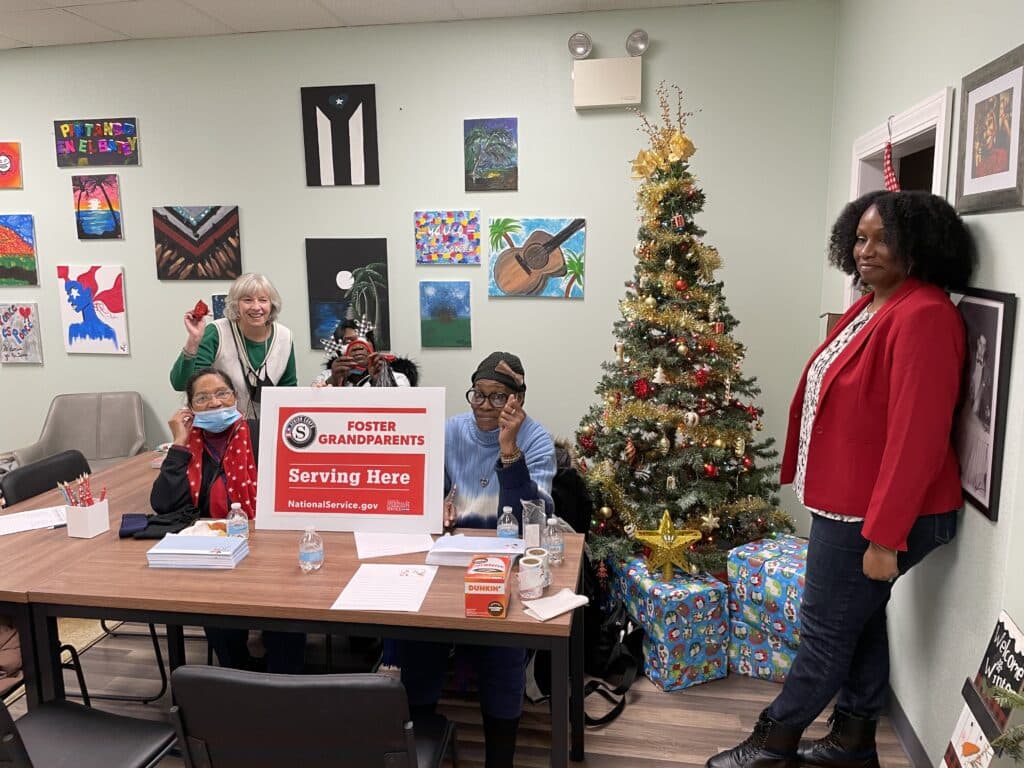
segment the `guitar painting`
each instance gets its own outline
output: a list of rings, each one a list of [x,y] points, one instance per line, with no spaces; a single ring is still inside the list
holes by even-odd
[[[489,296],[526,296],[560,298],[582,298],[584,294],[585,230],[586,222],[583,218],[569,219],[527,218],[522,219],[500,218],[490,220],[490,241],[491,249]]]

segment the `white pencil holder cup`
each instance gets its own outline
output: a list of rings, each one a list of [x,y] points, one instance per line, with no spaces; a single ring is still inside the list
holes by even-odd
[[[67,533],[70,537],[85,538],[91,538],[109,530],[109,513],[107,500],[101,500],[88,507],[66,506]]]

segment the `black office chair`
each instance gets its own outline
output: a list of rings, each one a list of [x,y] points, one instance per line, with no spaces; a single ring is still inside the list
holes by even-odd
[[[143,768],[157,765],[175,743],[175,730],[166,723],[114,715],[71,702],[61,701],[41,704],[16,721],[0,701],[0,765],[21,768]]]
[[[325,675],[279,675],[213,667],[185,665],[172,672],[172,690],[177,704],[170,711],[187,768],[278,768],[283,765],[300,765],[304,768],[386,765],[396,768],[432,768],[440,765],[450,749],[452,764],[456,766],[455,725],[442,715],[410,723],[406,694],[400,680],[377,674]]]
[[[11,505],[52,490],[61,482],[70,482],[85,474],[91,474],[90,464],[79,450],[67,450],[14,469],[0,478],[0,494],[4,497],[6,504]],[[77,650],[73,646],[66,644],[61,646],[60,651],[69,655],[71,662],[61,665],[67,669],[75,671],[81,693],[68,692],[72,696],[81,696],[87,707],[95,699],[149,703],[163,697],[167,690],[168,682],[155,626],[150,624],[149,629],[160,674],[161,685],[157,693],[152,695],[88,694]]]
[[[8,506],[56,488],[58,483],[71,481],[82,475],[91,473],[91,469],[84,455],[79,450],[67,450],[14,469],[0,478],[0,490]]]

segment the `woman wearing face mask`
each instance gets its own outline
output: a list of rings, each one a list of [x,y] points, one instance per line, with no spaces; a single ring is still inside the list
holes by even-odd
[[[236,279],[229,289],[224,317],[204,326],[204,318],[195,316],[191,310],[184,315],[187,340],[171,370],[170,381],[175,390],[182,391],[194,371],[214,365],[229,377],[237,394],[237,408],[246,419],[258,419],[260,414],[260,392],[263,386],[297,386],[297,379],[292,334],[286,326],[276,322],[282,306],[280,294],[265,276],[248,272]]]
[[[205,368],[192,374],[185,385],[188,406],[177,411],[169,421],[173,441],[151,491],[151,506],[157,513],[164,514],[190,507],[197,509],[202,517],[225,518],[232,503],[237,501],[250,519],[255,517],[257,471],[248,427],[236,405],[237,398],[232,382],[221,370]],[[301,673],[305,643],[304,633],[263,632],[268,672]],[[247,630],[206,627],[207,637],[222,667],[251,668],[256,666],[247,649]]]

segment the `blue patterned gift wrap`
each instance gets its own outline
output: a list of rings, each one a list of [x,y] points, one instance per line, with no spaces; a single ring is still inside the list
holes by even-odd
[[[776,539],[764,539],[738,547],[730,551],[727,564],[729,583],[729,608],[731,617],[777,637],[792,648],[798,647],[800,638],[799,610],[804,589],[806,566],[807,541],[793,536],[781,536]]]
[[[741,620],[733,619],[730,623],[730,640],[728,650],[728,664],[730,672],[781,683],[785,681],[797,651],[777,637],[751,626]]]
[[[644,671],[648,678],[663,690],[670,691],[724,677],[727,673],[728,618],[726,585],[711,576],[691,576],[676,570],[672,582],[662,581],[660,571],[652,576],[643,557],[630,560],[611,563],[613,596],[623,600],[629,613],[645,630],[643,645]]]

